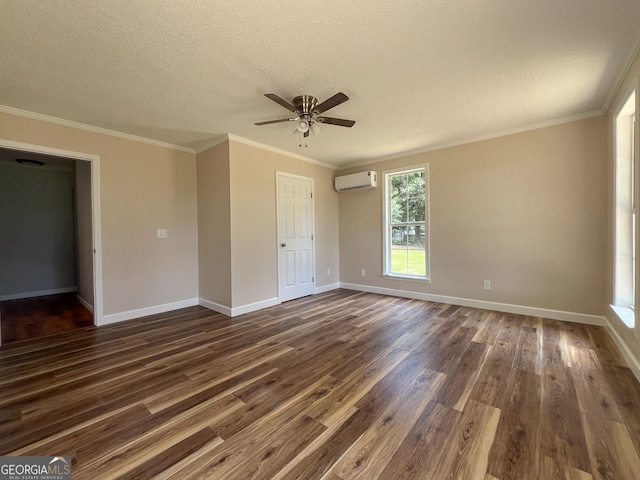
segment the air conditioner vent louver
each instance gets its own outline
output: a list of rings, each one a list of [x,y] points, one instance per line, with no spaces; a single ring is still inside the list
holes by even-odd
[[[340,176],[335,178],[335,188],[338,192],[342,192],[351,190],[373,188],[377,188],[377,172],[373,171],[366,171],[348,175]]]

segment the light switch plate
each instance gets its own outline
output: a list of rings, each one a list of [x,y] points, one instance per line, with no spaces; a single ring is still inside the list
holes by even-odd
[[[165,229],[158,229],[157,232],[157,238],[167,238],[167,230]]]

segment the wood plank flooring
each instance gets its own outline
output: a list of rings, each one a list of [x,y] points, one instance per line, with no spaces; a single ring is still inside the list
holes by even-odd
[[[61,333],[94,325],[92,313],[83,306],[76,298],[76,293],[61,294],[4,301],[0,303],[0,311],[2,342],[6,344]]]
[[[0,347],[0,455],[72,455],[74,479],[225,479],[373,480],[377,479],[546,480],[640,479],[640,386],[603,328],[337,289],[231,319],[199,306],[104,327],[93,327]]]

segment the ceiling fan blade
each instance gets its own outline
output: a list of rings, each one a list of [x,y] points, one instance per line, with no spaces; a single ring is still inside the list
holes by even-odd
[[[254,125],[258,125],[256,126],[271,124],[283,122],[288,122],[297,120],[297,118],[283,118],[285,119],[280,119],[267,121],[259,122],[254,123]]]
[[[275,102],[279,104],[292,112],[297,113],[295,106],[283,99],[277,95],[272,93],[266,93],[265,96]]]
[[[314,112],[322,113],[336,106],[349,100],[348,96],[341,92],[339,92],[333,96],[323,102],[319,104],[314,108]]]
[[[328,117],[321,116],[316,118],[317,121],[323,124],[328,124],[340,126],[345,127],[352,127],[356,122],[353,120],[349,120],[336,118]]]

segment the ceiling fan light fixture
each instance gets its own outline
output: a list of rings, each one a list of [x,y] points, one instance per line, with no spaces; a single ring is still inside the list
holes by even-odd
[[[311,122],[310,128],[311,132],[316,136],[320,133],[322,129],[318,123],[317,122],[313,122],[312,124]]]
[[[303,119],[298,121],[296,128],[297,131],[301,133],[305,133],[309,131],[310,127],[309,122]]]

